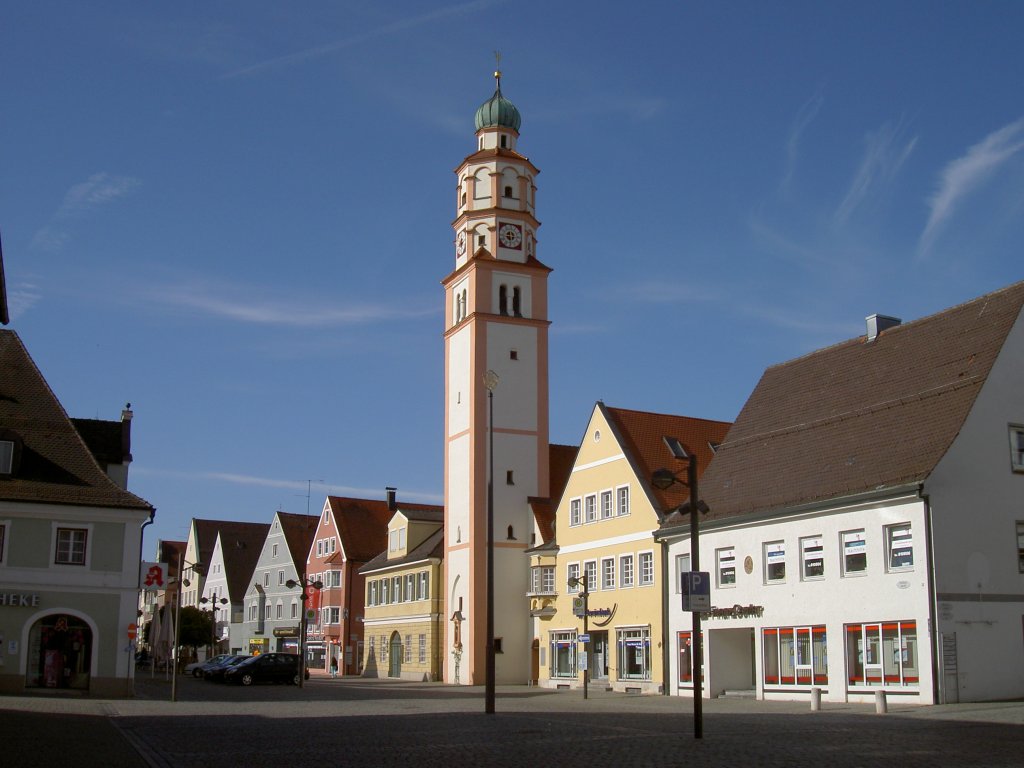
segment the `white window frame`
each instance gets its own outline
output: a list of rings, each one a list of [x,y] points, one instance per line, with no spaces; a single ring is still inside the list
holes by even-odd
[[[276,559],[278,555],[278,543],[277,545],[276,543],[272,545],[272,557]]]
[[[427,649],[426,634],[421,632],[418,636],[418,664],[425,664],[427,660]]]
[[[616,488],[616,512],[617,516],[626,516],[630,514],[630,489],[628,485],[623,485]]]
[[[610,490],[601,491],[600,498],[600,518],[603,520],[611,519],[614,515],[613,498],[613,492]]]
[[[1015,472],[1024,472],[1024,425],[1018,424],[1010,424],[1008,429],[1011,455],[1011,469]]]
[[[597,578],[598,580],[598,563],[596,559],[584,561],[582,565],[582,570],[583,574],[586,578],[586,584],[588,593],[595,591],[598,587]]]
[[[655,577],[654,554],[652,549],[647,551],[639,552],[637,556],[637,585],[641,587],[646,586],[652,586],[655,582]]]
[[[785,542],[780,539],[762,544],[762,551],[764,568],[763,573],[765,584],[783,584],[786,580],[786,551]]]
[[[885,526],[884,533],[886,552],[886,565],[888,573],[914,571],[914,559],[913,528],[909,521]],[[909,563],[900,565],[893,562],[895,552],[909,547]],[[897,537],[897,533],[902,534]]]
[[[799,542],[800,558],[800,570],[801,580],[806,581],[820,580],[824,578],[825,561],[824,556],[824,536],[819,534],[800,538]],[[821,573],[813,574],[808,572],[809,564],[816,561],[820,562]]]
[[[52,524],[50,562],[52,566],[59,568],[84,568],[88,569],[91,565],[91,553],[93,538],[93,525],[89,523],[54,521]],[[82,562],[57,562],[58,546],[58,539],[60,532],[65,530],[70,531],[85,531],[84,549]]]
[[[683,574],[691,572],[691,560],[690,553],[676,554],[674,561],[675,563],[675,594],[682,594],[683,590],[683,585],[684,579]]]
[[[578,583],[574,586],[569,585],[575,580],[578,582],[581,572],[581,567],[579,562],[567,563],[566,576],[567,591],[570,593],[576,593],[580,591]]]
[[[867,552],[867,540],[865,528],[843,531],[840,535],[841,568],[843,577],[857,577],[865,575],[868,571]],[[848,568],[849,558],[861,554],[865,557],[863,567],[855,569]],[[859,538],[852,537],[859,536]]]
[[[429,589],[429,571],[421,571],[417,580],[418,590],[418,598],[421,600],[428,600],[430,596]]]
[[[730,546],[716,549],[715,553],[716,571],[716,587],[730,589],[736,587],[737,578],[736,561],[736,554],[734,546]],[[731,580],[726,580],[725,571],[731,569]]]
[[[602,590],[610,590],[615,589],[616,581],[616,564],[614,556],[601,559],[601,568],[600,577]]]
[[[598,518],[597,495],[595,494],[590,494],[584,497],[584,523],[588,524],[596,522]]]
[[[632,553],[620,555],[619,560],[619,580],[620,588],[632,588],[635,583],[635,576],[634,557]]]
[[[582,502],[580,498],[575,498],[570,500],[570,527],[578,526],[582,524]]]

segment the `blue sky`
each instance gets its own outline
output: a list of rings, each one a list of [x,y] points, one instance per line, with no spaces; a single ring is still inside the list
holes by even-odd
[[[131,488],[159,508],[146,540],[185,538],[190,517],[268,521],[275,510],[318,510],[326,493],[381,498],[386,485],[398,486],[400,499],[440,503],[442,491],[442,278],[453,269],[454,167],[475,148],[472,115],[493,92],[494,49],[502,51],[503,91],[523,113],[519,149],[538,166],[539,258],[554,269],[550,279],[552,442],[577,443],[594,403],[726,420],[734,419],[765,367],[863,333],[864,316],[877,312],[913,320],[1024,278],[1024,101],[1023,4],[1016,2],[533,2],[60,2],[41,1],[7,6],[0,27],[0,218],[12,324],[72,416],[116,419],[127,400],[135,410]]]

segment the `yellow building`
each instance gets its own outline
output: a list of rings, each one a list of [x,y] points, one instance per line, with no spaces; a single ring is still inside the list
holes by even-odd
[[[359,570],[365,581],[364,641],[365,659],[362,675],[372,677],[387,677],[424,681],[440,680],[443,653],[444,600],[443,579],[443,509],[437,506],[403,505],[393,515],[388,526],[388,548]]]
[[[678,473],[686,467],[685,457],[694,452],[705,467],[730,426],[723,422],[610,408],[598,401],[591,416],[568,481],[555,510],[554,539],[530,550],[531,584],[529,593],[538,684],[544,687],[581,687],[586,669],[589,683],[614,690],[657,694],[663,690],[668,659],[663,650],[672,646],[666,640],[667,585],[672,583],[661,544],[655,542],[654,533],[661,522],[661,509],[671,509],[686,501],[687,489],[681,485],[662,491],[651,487],[650,476],[662,466]],[[585,631],[590,642],[580,641]]]

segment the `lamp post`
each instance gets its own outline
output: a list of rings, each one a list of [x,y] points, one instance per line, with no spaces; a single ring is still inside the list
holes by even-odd
[[[218,604],[224,606],[228,604],[227,598],[218,598],[214,595],[210,597],[202,597],[199,602],[203,604],[209,604],[211,613],[211,650],[209,656],[211,658],[216,655],[218,643],[217,636],[216,612],[218,608]]]
[[[492,370],[488,370],[484,377],[484,383],[488,393],[488,422],[489,456],[487,495],[486,554],[486,656],[485,679],[485,713],[492,715],[495,711],[495,659],[494,636],[494,500],[493,496],[494,458],[493,395],[499,381],[498,375]]]
[[[300,580],[288,579],[285,584],[289,589],[302,586],[302,613],[300,625],[299,648],[299,687],[303,687],[306,669],[305,656],[307,625],[307,614],[306,604],[310,595],[307,590],[311,588],[320,591],[323,587],[323,582],[307,580],[304,573]]]
[[[200,563],[192,563],[184,560],[183,556],[179,551],[178,566],[178,581],[175,598],[174,637],[173,661],[171,697],[172,703],[177,701],[178,652],[181,645],[180,638],[181,594],[183,586],[190,586],[190,580],[183,578],[183,566],[188,566],[201,574],[204,566]]]
[[[665,490],[678,482],[689,487],[689,503],[679,509],[688,508],[690,519],[690,538],[691,542],[690,569],[694,573],[700,570],[699,553],[699,512],[706,513],[709,509],[699,500],[698,485],[698,461],[696,454],[688,453],[683,459],[687,460],[687,480],[681,480],[669,469],[660,469],[654,472],[651,478],[652,485],[660,490]],[[694,739],[702,739],[702,653],[701,616],[699,611],[692,611],[692,673],[694,696]]]
[[[582,585],[582,590],[579,595],[582,601],[583,634],[586,639],[583,644],[584,661],[583,678],[583,698],[588,700],[589,662],[589,651],[590,645],[588,625],[588,616],[589,608],[588,601],[589,595],[587,574],[583,573],[581,577],[571,577],[568,581],[568,585],[571,589]]]

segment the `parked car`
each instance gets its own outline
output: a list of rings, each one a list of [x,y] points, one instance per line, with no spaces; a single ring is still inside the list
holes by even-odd
[[[299,658],[297,654],[279,653],[268,653],[252,657],[227,669],[224,674],[225,682],[237,683],[248,686],[258,682],[271,682],[297,685],[299,681]]]
[[[217,664],[206,667],[203,671],[203,678],[208,681],[223,682],[225,673],[228,669],[241,662],[252,657],[245,655],[231,655]]]
[[[186,665],[184,672],[198,678],[203,677],[203,672],[206,667],[214,666],[229,658],[232,658],[232,654],[220,654],[207,660],[194,662]]]

